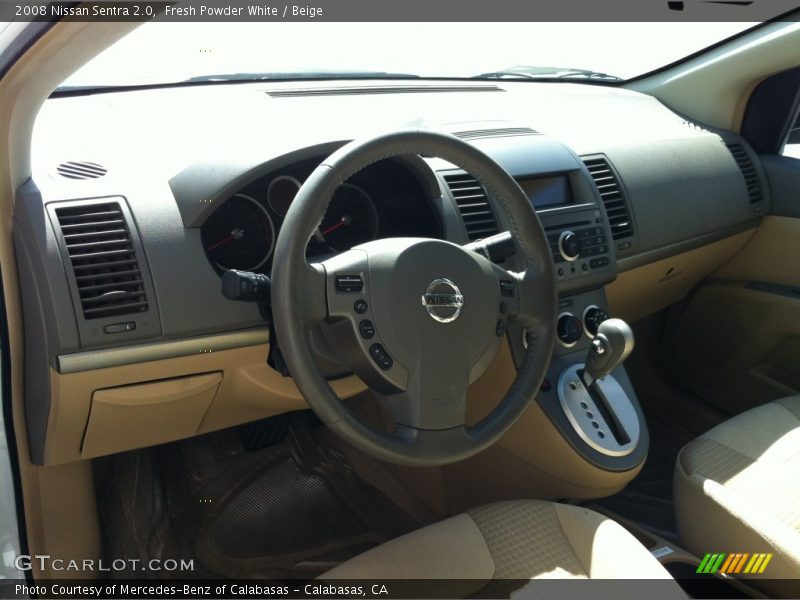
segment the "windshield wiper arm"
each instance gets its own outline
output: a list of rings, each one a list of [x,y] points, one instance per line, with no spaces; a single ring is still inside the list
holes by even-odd
[[[559,74],[557,77],[561,79],[576,77],[582,77],[588,79],[601,79],[611,81],[623,81],[623,78],[617,76],[602,72],[581,69]]]
[[[504,70],[489,72],[469,77],[472,79],[512,79],[535,80],[544,78],[540,75],[535,75],[528,73],[518,71]]]
[[[585,79],[591,79],[607,81],[623,81],[622,78],[606,73],[588,69],[530,66],[516,66],[508,69],[489,72],[473,76],[472,79],[497,79],[541,81],[560,79],[576,78],[581,77]]]

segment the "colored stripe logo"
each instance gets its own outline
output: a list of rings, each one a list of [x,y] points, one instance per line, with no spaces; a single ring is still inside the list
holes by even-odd
[[[697,569],[696,573],[709,574],[721,573],[728,574],[760,574],[764,572],[767,566],[773,557],[773,553],[707,553],[704,557]]]

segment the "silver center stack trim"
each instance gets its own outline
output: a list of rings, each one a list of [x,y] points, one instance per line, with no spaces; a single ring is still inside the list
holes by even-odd
[[[605,399],[606,408],[615,422],[616,429],[623,435],[623,441],[618,441],[578,373],[585,366],[581,363],[577,363],[564,370],[560,375],[557,386],[557,394],[562,408],[576,433],[591,447],[604,455],[616,457],[626,456],[635,450],[639,441],[641,429],[638,415],[628,395],[611,374],[595,382],[595,391]]]

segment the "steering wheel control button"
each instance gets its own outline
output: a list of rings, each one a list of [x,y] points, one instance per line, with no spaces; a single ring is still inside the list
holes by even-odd
[[[353,308],[355,312],[359,314],[363,314],[367,312],[368,308],[368,303],[364,300],[357,300],[354,304]]]
[[[437,278],[430,283],[421,298],[421,303],[431,317],[438,322],[443,323],[450,323],[456,320],[460,315],[464,302],[464,297],[455,283],[446,278]]]
[[[557,336],[562,345],[569,348],[575,346],[582,336],[583,329],[581,321],[571,313],[562,313],[559,317],[557,323]]]
[[[365,339],[372,339],[375,335],[375,328],[373,324],[370,320],[362,320],[359,324],[359,331],[361,336]]]
[[[393,365],[393,361],[381,344],[375,343],[370,346],[369,352],[373,359],[380,368],[384,370],[389,370]]]
[[[501,296],[506,297],[514,297],[516,293],[516,286],[513,281],[505,280],[500,280],[500,288]]]
[[[558,240],[558,248],[561,255],[566,261],[571,262],[575,260],[580,256],[581,248],[581,242],[578,236],[573,231],[567,230],[561,233]]]
[[[359,275],[336,275],[335,281],[335,285],[337,292],[348,293],[355,293],[363,291],[363,278]]]

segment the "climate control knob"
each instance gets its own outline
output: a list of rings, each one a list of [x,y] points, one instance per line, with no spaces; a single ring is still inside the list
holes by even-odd
[[[558,317],[557,326],[557,335],[559,340],[564,346],[569,347],[575,346],[581,338],[583,332],[582,323],[577,317],[570,313],[564,313]]]
[[[609,318],[608,312],[599,307],[591,304],[583,313],[583,324],[588,336],[594,338],[601,323]]]
[[[567,230],[560,233],[558,244],[558,248],[561,255],[565,260],[571,262],[577,259],[580,255],[581,246],[578,236],[573,231]]]

